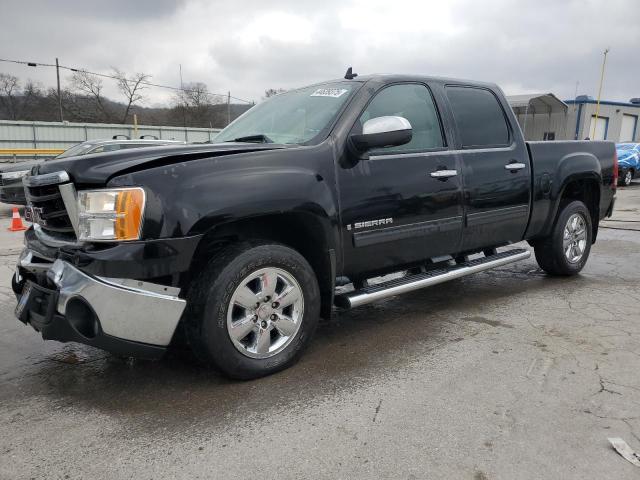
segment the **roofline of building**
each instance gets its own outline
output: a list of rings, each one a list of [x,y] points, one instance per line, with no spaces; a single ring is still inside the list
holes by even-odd
[[[506,95],[507,102],[511,107],[513,109],[524,109],[529,110],[529,106],[533,107],[532,113],[536,114],[535,107],[531,104],[535,99],[552,109],[556,106],[560,106],[562,110],[566,112],[569,106],[553,93],[549,92],[547,93],[526,94],[514,95]],[[516,103],[516,97],[523,97],[523,99]],[[544,98],[550,98],[553,103],[546,102]]]
[[[603,105],[621,106],[628,107],[640,108],[640,104],[636,104],[628,102],[622,102],[602,100],[599,103]],[[597,100],[593,99],[583,100],[565,100],[564,103],[569,104],[598,104]]]

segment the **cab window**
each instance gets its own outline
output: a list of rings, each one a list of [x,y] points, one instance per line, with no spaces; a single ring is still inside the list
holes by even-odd
[[[409,121],[412,127],[412,140],[405,145],[388,147],[374,150],[371,154],[405,153],[444,148],[444,142],[440,125],[433,99],[427,87],[421,84],[397,84],[385,88],[378,93],[369,104],[357,122],[355,129],[361,131],[362,127],[367,120],[382,116],[398,116],[403,117]]]
[[[494,94],[490,90],[480,88],[449,86],[446,90],[463,148],[481,148],[505,146],[509,145],[509,130],[504,113]]]

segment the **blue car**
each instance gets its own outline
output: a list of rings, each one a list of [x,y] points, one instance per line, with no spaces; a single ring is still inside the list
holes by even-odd
[[[633,178],[637,175],[640,168],[640,143],[621,143],[616,145],[619,169],[619,185],[629,186]]]

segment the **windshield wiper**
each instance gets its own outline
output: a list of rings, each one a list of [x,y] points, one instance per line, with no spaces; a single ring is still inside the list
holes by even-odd
[[[227,140],[226,142],[236,142],[259,143],[274,143],[272,139],[267,136],[263,134],[252,134],[254,135],[249,135],[236,138],[231,140]]]

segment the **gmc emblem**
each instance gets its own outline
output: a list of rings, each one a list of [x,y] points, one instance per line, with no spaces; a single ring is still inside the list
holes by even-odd
[[[46,226],[46,221],[43,217],[43,209],[40,207],[27,206],[25,210],[25,220],[26,220],[32,223],[36,223],[41,225]]]

